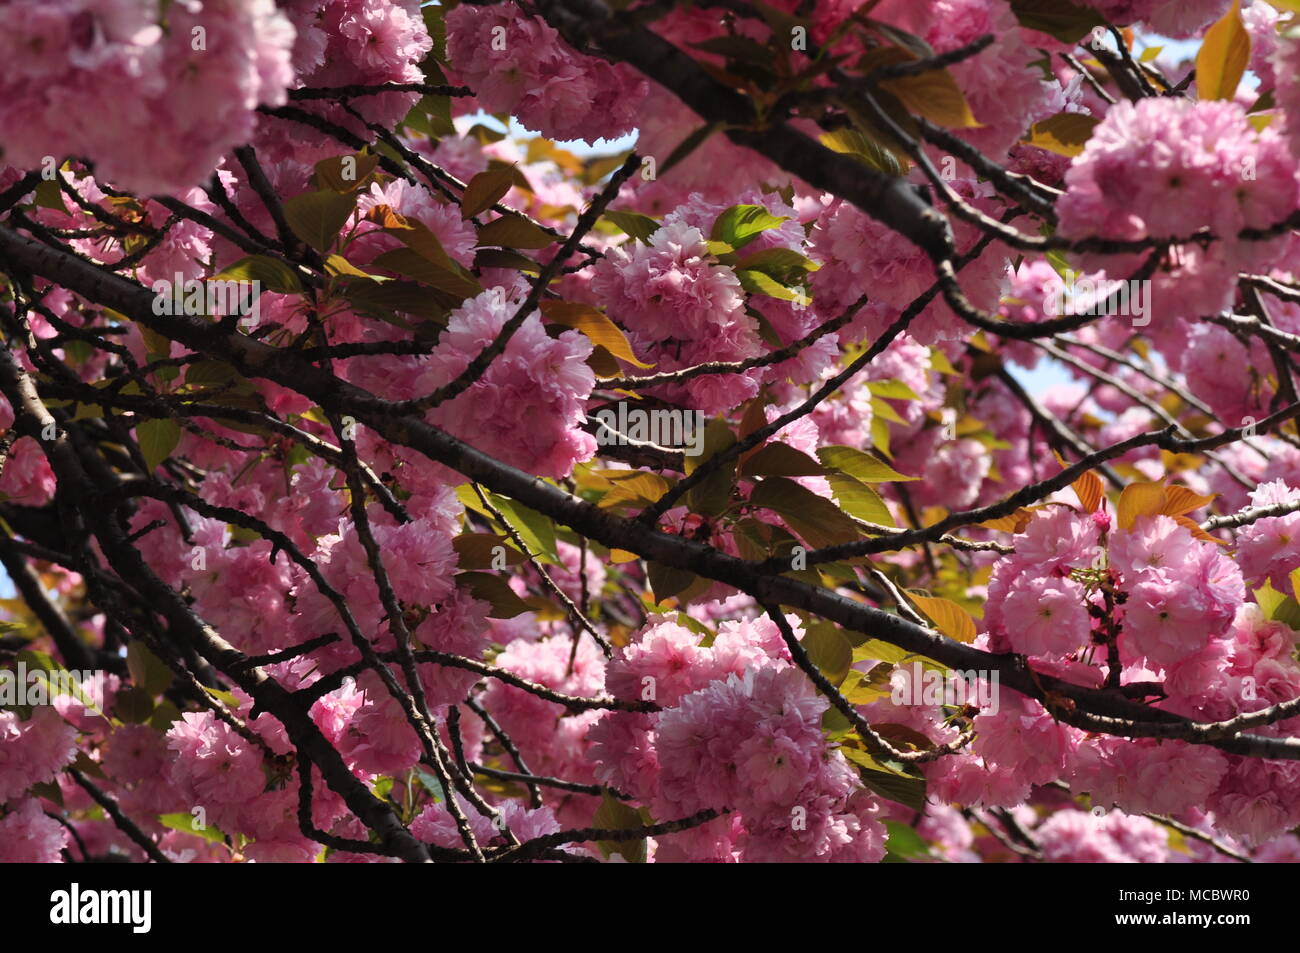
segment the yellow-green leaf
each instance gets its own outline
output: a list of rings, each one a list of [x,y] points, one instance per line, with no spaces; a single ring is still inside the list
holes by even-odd
[[[765,479],[755,487],[750,497],[750,503],[754,506],[773,510],[781,516],[788,526],[810,546],[817,548],[855,541],[860,535],[857,526],[850,517],[829,500],[788,479],[774,477]]]
[[[853,648],[844,634],[834,623],[820,622],[809,626],[801,642],[810,659],[832,684],[838,686],[843,682],[848,673],[853,661]]]
[[[1029,136],[1025,141],[1029,144],[1068,157],[1073,157],[1082,153],[1086,144],[1099,121],[1097,118],[1081,113],[1063,112],[1037,123],[1031,127]]]
[[[849,155],[869,166],[891,175],[900,176],[906,173],[907,169],[903,163],[895,154],[857,129],[849,126],[819,135],[819,141],[830,150],[839,153]]]
[[[160,815],[158,820],[164,826],[177,831],[199,837],[212,843],[224,843],[225,835],[217,828],[213,826],[203,826],[196,823],[197,815],[181,812]]]
[[[150,473],[171,454],[180,441],[180,428],[176,421],[168,418],[143,421],[135,428],[137,441]]]
[[[648,243],[649,239],[660,226],[659,222],[648,216],[638,213],[620,210],[605,211],[604,217],[628,235],[644,244]]]
[[[884,500],[872,487],[840,472],[834,472],[829,475],[828,479],[836,501],[844,511],[852,516],[870,523],[887,526],[896,526],[895,521]]]
[[[773,442],[765,445],[747,458],[739,470],[740,474],[747,477],[762,476],[778,476],[791,477],[823,475],[826,469],[817,461],[787,444],[779,442]]]
[[[356,192],[375,170],[380,160],[380,155],[364,152],[349,155],[326,158],[315,164],[316,181],[322,189],[329,189],[341,194]]]
[[[237,261],[209,279],[211,281],[256,281],[268,291],[286,294],[300,293],[304,290],[301,281],[291,267],[276,259],[261,255],[254,255]]]
[[[946,70],[930,70],[918,75],[900,77],[882,81],[880,86],[895,95],[911,111],[941,125],[956,128],[974,128],[982,125],[973,114],[965,97],[953,76]]]
[[[914,481],[917,477],[901,474],[882,461],[858,449],[846,446],[834,445],[821,448],[817,451],[819,459],[828,467],[839,470],[863,483]]]
[[[645,823],[639,812],[626,803],[617,799],[607,790],[602,794],[602,801],[593,818],[592,827],[604,830],[624,830],[640,828]],[[597,844],[606,858],[616,853],[631,863],[645,863],[647,855],[647,843],[644,837],[634,839],[601,841]]]

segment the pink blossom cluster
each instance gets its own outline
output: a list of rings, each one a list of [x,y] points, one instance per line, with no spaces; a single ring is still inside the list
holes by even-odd
[[[1285,242],[1242,239],[1242,230],[1268,228],[1296,207],[1300,194],[1295,163],[1281,134],[1270,127],[1256,132],[1238,103],[1159,98],[1112,107],[1066,175],[1066,193],[1058,203],[1059,233],[1068,238],[1092,236],[1123,240],[1171,237],[1186,238],[1207,227],[1218,239],[1208,246],[1182,245],[1175,271],[1161,271],[1153,278],[1154,321],[1166,325],[1230,307],[1236,272],[1243,267],[1264,268],[1285,250]],[[1142,257],[1084,256],[1115,277],[1135,271]]]
[[[489,112],[508,112],[546,136],[557,140],[616,138],[634,129],[648,84],[626,65],[610,63],[572,51],[559,37],[556,31],[539,17],[526,16],[513,2],[488,6],[463,4],[447,13],[447,51],[452,68],[474,91],[479,104]]]
[[[680,220],[663,224],[644,245],[617,247],[595,267],[590,290],[605,303],[610,315],[628,328],[629,339],[643,359],[652,358],[663,371],[715,360],[737,361],[758,356],[762,349],[756,321],[745,312],[745,294],[732,268],[716,263],[706,246],[707,235],[698,227]],[[669,390],[709,414],[737,405],[757,393],[756,381],[745,375],[697,378]]]
[[[510,464],[547,476],[567,476],[576,462],[589,458],[596,448],[595,438],[581,429],[586,419],[585,402],[595,382],[595,374],[585,362],[593,347],[579,330],[565,331],[555,338],[549,337],[538,313],[528,316],[510,338],[501,356],[462,394],[430,411],[429,420]],[[429,393],[454,381],[482,349],[494,341],[522,304],[498,286],[468,300],[452,313],[447,328],[419,377],[417,393]]]
[[[0,92],[0,139],[7,162],[29,168],[75,155],[91,158],[106,181],[145,193],[174,192],[204,182],[227,150],[251,138],[258,104],[280,105],[292,80],[290,54],[295,30],[270,0],[187,0],[170,4],[164,30],[158,3],[132,0],[21,0],[0,6],[0,55],[7,64]]]
[[[417,0],[285,0],[279,5],[297,33],[292,46],[292,68],[297,84],[304,87],[375,86],[390,83],[423,82],[426,77],[420,65],[434,47]],[[305,125],[297,121],[262,116],[258,126],[257,144],[260,150],[284,162],[311,162],[336,153],[336,140],[321,136],[304,136]],[[404,117],[419,96],[411,93],[389,92],[356,99],[353,109],[364,121],[390,128]],[[294,106],[345,128],[367,140],[371,137],[359,119],[339,104],[309,99]]]
[[[655,617],[611,663],[606,681],[611,693],[628,700],[654,700],[666,709],[655,715],[616,713],[605,716],[591,731],[598,778],[649,803],[656,818],[686,816],[706,809],[734,812],[697,829],[659,841],[658,859],[872,861],[883,855],[883,836],[874,799],[860,789],[855,772],[824,737],[819,724],[828,704],[802,672],[792,666],[776,625],[768,619],[722,623],[713,644],[705,648],[691,630],[664,617]]]

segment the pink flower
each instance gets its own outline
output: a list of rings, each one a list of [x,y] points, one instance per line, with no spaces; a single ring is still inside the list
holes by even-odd
[[[697,649],[698,635],[662,617],[651,617],[663,620],[647,629],[636,641],[621,649],[608,666],[606,680],[610,693],[629,700],[649,700],[665,706],[675,706],[682,696],[700,687],[698,670],[707,652]]]
[[[1228,758],[1212,747],[1168,740],[1158,742],[1150,739],[1131,740],[1113,737],[1099,737],[1079,746],[1075,755],[1072,788],[1090,793],[1093,803],[1103,807],[1113,805],[1132,813],[1178,814],[1189,807],[1203,804],[1217,788],[1228,766]]]
[[[1267,579],[1279,592],[1290,592],[1290,571],[1300,567],[1300,509],[1284,515],[1264,518],[1243,526],[1237,533],[1237,548],[1238,560],[1243,576],[1255,584]],[[1260,485],[1250,495],[1250,504],[1257,507],[1300,503],[1300,491],[1292,488],[1282,481],[1278,480]]]
[[[1039,703],[1018,694],[1004,693],[997,714],[979,714],[974,724],[977,735],[972,749],[994,770],[1011,773],[1018,780],[1034,785],[1046,784],[1063,777],[1082,736],[1080,732],[1055,720]]]
[[[700,228],[678,221],[663,224],[651,237],[648,245],[622,246],[611,250],[593,269],[591,290],[606,307],[609,315],[627,329],[630,342],[643,360],[654,361],[660,370],[671,370],[706,361],[734,361],[757,356],[763,352],[756,321],[744,312],[745,299],[738,279],[732,270],[713,261]],[[662,389],[665,399],[680,400],[711,415],[733,407],[757,393],[756,376],[733,375],[728,378],[701,377]]]
[[[63,861],[61,850],[70,845],[70,834],[64,826],[52,818],[46,816],[38,798],[25,798],[16,809],[0,818],[0,863],[59,863]]]
[[[1131,529],[1114,533],[1110,539],[1109,554],[1111,568],[1119,571],[1123,580],[1136,582],[1147,572],[1164,569],[1173,572],[1178,571],[1188,560],[1197,544],[1190,532],[1169,516],[1158,515],[1147,517],[1139,517]]]
[[[544,476],[562,477],[569,473],[576,461],[588,458],[596,449],[596,439],[581,429],[586,419],[585,402],[595,382],[594,372],[585,362],[592,350],[591,342],[579,331],[566,331],[554,338],[548,336],[538,314],[529,316],[511,338],[503,353],[469,390],[429,412],[430,421],[508,463]],[[422,377],[419,393],[427,393],[454,380],[480,351],[493,340],[518,306],[502,295],[489,291],[469,300],[453,312]]]
[[[0,480],[0,498],[19,505],[36,507],[43,506],[53,498],[57,481],[45,455],[38,443],[31,437],[20,437],[11,446]]]
[[[1205,277],[1199,300],[1179,298],[1189,308],[1182,312],[1169,301],[1160,301],[1161,312],[1178,317],[1215,311],[1226,287],[1231,285],[1240,264],[1262,269],[1283,250],[1278,243],[1244,241],[1236,237],[1242,229],[1268,227],[1296,207],[1298,193],[1294,162],[1280,134],[1271,128],[1258,133],[1247,120],[1244,109],[1237,103],[1156,97],[1134,104],[1124,101],[1111,108],[1067,173],[1067,192],[1057,205],[1061,235],[1073,238],[1095,235],[1119,239],[1187,236],[1207,227],[1219,237],[1217,245],[1204,254],[1185,245],[1190,254],[1182,257],[1182,285],[1195,285],[1197,276]],[[1105,262],[1104,256],[1094,263],[1114,275],[1132,271],[1133,256]],[[1166,281],[1154,290],[1153,302],[1176,288]]]
[[[252,745],[209,711],[184,713],[167,732],[168,746],[172,754],[170,773],[172,779],[191,805],[204,807],[213,823],[220,826],[223,821],[237,817],[245,802],[262,793],[268,783],[262,768],[262,756]]]
[[[625,64],[614,65],[576,52],[563,43],[556,31],[540,18],[525,16],[513,2],[486,7],[467,4],[452,9],[446,16],[449,60],[465,83],[474,89],[481,105],[490,112],[510,112],[546,136],[557,140],[616,138],[635,127],[638,107],[647,90],[647,82]]]
[[[1093,564],[1096,554],[1099,535],[1096,521],[1068,507],[1054,506],[1038,511],[1022,533],[1015,537],[1016,558],[1044,573],[1064,567],[1084,568]]]
[[[1012,645],[1016,651],[1029,655],[1065,656],[1082,647],[1088,640],[1090,625],[1083,587],[1070,578],[1038,578],[1022,576],[1013,585],[1002,606],[1003,622]]]
[[[13,711],[0,711],[0,804],[14,800],[34,784],[50,781],[61,768],[77,755],[76,731],[49,706],[34,706],[30,719],[22,722]]]
[[[1047,861],[1065,863],[1147,863],[1168,861],[1167,835],[1160,825],[1144,817],[1132,817],[1115,810],[1101,815],[1072,809],[1057,810],[1033,831],[1033,836],[1040,845]]]

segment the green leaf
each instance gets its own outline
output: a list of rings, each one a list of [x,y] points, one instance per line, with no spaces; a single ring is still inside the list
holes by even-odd
[[[453,547],[458,555],[458,566],[464,570],[489,570],[493,568],[493,563],[502,558],[507,566],[515,566],[525,561],[526,557],[516,549],[506,536],[490,533],[471,533],[463,533],[453,539]]]
[[[423,6],[421,12],[428,34],[432,41],[432,47],[428,56],[438,63],[446,64],[446,32],[445,18],[446,8],[441,5],[428,4]]]
[[[154,700],[151,694],[143,688],[137,687],[130,687],[118,692],[115,697],[113,709],[113,714],[123,722],[133,724],[143,723],[149,719],[154,710]]]
[[[612,488],[596,504],[602,509],[630,506],[640,508],[652,505],[669,490],[669,482],[657,474],[640,471],[622,471],[616,476],[610,471],[605,471],[600,475],[612,484]]]
[[[471,571],[456,574],[455,580],[457,585],[468,589],[475,598],[490,604],[492,609],[487,614],[492,618],[510,618],[533,610],[512,590],[505,576],[484,572]]]
[[[833,445],[818,449],[818,457],[827,467],[837,469],[863,483],[914,481],[918,477],[903,475],[875,457],[862,451],[848,446]]]
[[[891,434],[888,422],[876,414],[871,421],[871,437],[873,448],[888,457],[892,458],[890,447]]]
[[[456,267],[449,267],[434,261],[410,247],[389,250],[376,257],[373,262],[375,266],[392,271],[445,293],[460,302],[481,293],[482,289],[477,280]]]
[[[233,384],[237,381],[243,381],[237,370],[231,365],[223,361],[212,359],[204,359],[188,366],[185,372],[185,383],[193,387],[205,387],[209,388],[226,387]]]
[[[861,536],[855,523],[831,501],[788,479],[777,477],[770,477],[757,484],[750,497],[750,503],[754,506],[773,510],[781,516],[788,526],[814,549],[853,541]]]
[[[867,639],[854,647],[854,662],[869,661],[897,664],[911,657],[911,653],[891,643],[876,639]]]
[[[180,440],[180,428],[176,421],[169,418],[143,421],[135,427],[137,442],[150,474],[174,451]]]
[[[29,789],[31,795],[44,798],[57,804],[60,808],[64,807],[62,792],[58,785],[52,781],[33,784]]]
[[[822,621],[808,626],[801,643],[811,660],[833,685],[839,686],[848,674],[853,658],[853,648],[840,628],[832,623]]]
[[[765,231],[778,226],[788,218],[775,216],[759,205],[742,204],[730,207],[720,214],[713,225],[710,235],[711,240],[726,242],[735,249],[739,249]]]
[[[155,709],[148,722],[149,726],[160,733],[166,733],[175,722],[181,719],[182,714],[175,704],[164,698],[156,705]]]
[[[255,255],[241,259],[207,280],[244,281],[257,281],[264,290],[285,294],[297,294],[303,292],[303,286],[297,274],[288,266],[279,260],[263,255]]]
[[[240,707],[240,702],[232,693],[224,690],[214,689],[208,686],[202,686],[205,692],[212,697],[220,701],[233,711]]]
[[[870,381],[866,386],[873,395],[884,398],[900,400],[918,400],[918,396],[907,384],[900,380]]]
[[[315,164],[315,173],[317,185],[322,189],[329,189],[341,194],[356,192],[363,186],[378,166],[380,159],[378,155],[364,152],[342,156],[332,157],[321,160]]]
[[[391,280],[355,279],[347,282],[341,293],[357,312],[409,329],[409,325],[395,316],[400,312],[443,323],[449,310],[448,305],[453,306],[463,300],[449,294],[447,302],[440,302],[435,294],[426,286],[413,281]]]
[[[511,213],[500,217],[484,225],[479,229],[477,244],[481,246],[496,246],[513,248],[538,249],[548,247],[556,241],[555,237],[522,216]]]
[[[1095,26],[1104,25],[1105,21],[1095,9],[1065,0],[1011,0],[1012,11],[1023,27],[1044,32],[1065,43],[1074,44],[1090,33]]]
[[[610,221],[627,234],[643,244],[648,244],[650,237],[660,228],[660,223],[648,216],[639,213],[628,211],[611,210],[604,213],[604,217]]]
[[[822,475],[826,472],[824,467],[817,461],[787,444],[779,442],[773,442],[767,444],[748,457],[740,469],[740,474],[745,477],[768,476],[794,477]]]
[[[765,272],[751,269],[739,269],[735,273],[743,288],[753,294],[762,294],[782,300],[798,302],[805,305],[812,301],[800,288],[785,285],[773,278]]]
[[[835,500],[845,512],[856,518],[872,523],[891,527],[897,525],[885,502],[875,490],[868,485],[842,473],[831,473],[828,478]]]
[[[291,229],[297,237],[319,252],[324,253],[333,245],[341,230],[354,211],[357,198],[356,193],[341,194],[332,188],[319,191],[305,193],[287,200],[283,205],[285,217]]]
[[[773,59],[771,48],[747,37],[739,35],[722,35],[699,42],[689,43],[690,47],[738,61],[750,63],[761,66],[770,66]]]
[[[721,513],[731,504],[731,495],[735,480],[737,462],[734,458],[713,472],[708,478],[688,491],[686,502],[691,511],[707,516],[713,516]],[[725,422],[716,418],[707,422],[705,429],[703,451],[700,456],[685,456],[685,469],[688,476],[692,474],[711,457],[727,449],[735,443],[735,437]]]
[[[656,604],[661,603],[683,592],[693,584],[697,578],[695,574],[647,560],[647,573]]]
[[[605,830],[623,830],[636,829],[646,825],[640,813],[629,805],[615,797],[606,789],[602,794],[602,800],[593,817],[592,827]],[[647,845],[645,837],[635,839],[600,841],[597,845],[607,859],[615,852],[631,863],[645,863],[647,856]]]
[[[806,274],[819,270],[821,266],[808,257],[790,249],[777,247],[761,250],[740,261],[737,267],[741,269],[760,271],[770,276],[779,282],[787,285],[797,283]]]
[[[52,210],[64,214],[68,214],[62,191],[57,178],[47,179],[43,178],[34,191],[33,201],[35,206]]]
[[[545,561],[555,564],[560,562],[556,547],[556,536],[554,526],[548,518],[520,503],[490,493],[489,498],[494,506],[510,524],[527,545],[531,554]]]
[[[1300,631],[1300,605],[1294,596],[1280,593],[1267,580],[1264,585],[1254,591],[1256,601],[1265,617],[1271,621],[1278,621]]]
[[[929,857],[929,847],[925,840],[911,826],[898,821],[885,819],[884,823],[888,832],[886,847],[888,852],[902,859],[914,857]]]
[[[78,687],[78,680],[57,660],[49,654],[34,649],[21,649],[14,656],[15,661],[24,663],[30,678],[34,672],[42,672],[45,689],[50,696],[66,687],[74,698],[91,710],[98,713],[101,699],[92,698],[93,692],[88,693]]]
[[[887,799],[903,805],[915,811],[925,810],[926,784],[924,779],[859,766],[859,775],[865,786]],[[848,754],[852,749],[840,748],[848,758],[855,760]]]
[[[134,685],[143,689],[152,696],[160,694],[170,686],[173,675],[172,670],[142,642],[136,640],[129,642],[127,650],[127,667]]]
[[[981,125],[972,112],[964,94],[953,76],[945,69],[934,69],[915,75],[911,75],[880,81],[880,86],[897,97],[907,109],[938,124],[953,128],[975,128]]]
[[[510,250],[495,248],[480,248],[475,252],[474,268],[476,272],[484,268],[499,268],[519,270],[533,274],[540,274],[541,267],[538,262],[521,253]]]
[[[224,833],[214,826],[195,826],[196,817],[190,813],[178,812],[160,815],[158,819],[163,826],[184,833],[200,837],[212,843],[224,843],[226,839]]]
[[[1080,113],[1063,112],[1036,123],[1031,128],[1026,143],[1048,151],[1069,157],[1077,156],[1083,152],[1086,144],[1099,122],[1097,118]]]
[[[372,278],[373,276],[351,264],[345,257],[337,254],[331,254],[326,257],[324,262],[327,273],[332,276],[339,276],[343,275],[364,278]]]
[[[846,127],[819,135],[819,141],[829,149],[837,153],[849,155],[861,162],[877,170],[893,176],[902,176],[907,170],[903,164],[894,153],[877,142],[858,129],[851,127]]]

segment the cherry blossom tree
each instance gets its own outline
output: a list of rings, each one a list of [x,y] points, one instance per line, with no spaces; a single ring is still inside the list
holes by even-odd
[[[1300,4],[1290,0],[462,0],[0,0],[0,560],[11,585],[0,618],[0,861],[79,862],[115,856],[152,862],[1049,861],[1222,862],[1300,859],[1300,396]]]

